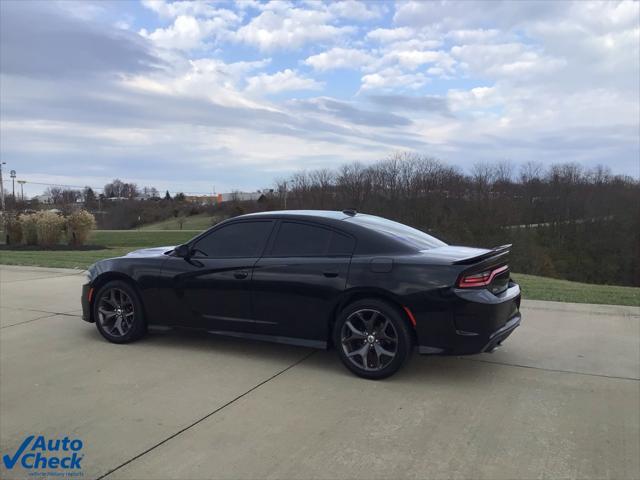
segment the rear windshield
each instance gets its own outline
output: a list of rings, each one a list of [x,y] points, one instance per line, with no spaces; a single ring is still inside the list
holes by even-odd
[[[368,215],[358,214],[348,220],[350,221],[389,236],[409,246],[418,250],[427,250],[439,247],[446,246],[446,244],[440,240],[421,231],[403,224],[379,217]]]

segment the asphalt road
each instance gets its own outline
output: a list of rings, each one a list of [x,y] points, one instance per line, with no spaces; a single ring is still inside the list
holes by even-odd
[[[132,479],[199,478],[488,478],[595,478],[635,479],[640,478],[640,308],[524,301],[523,324],[496,353],[468,357],[414,357],[407,367],[392,379],[376,382],[358,379],[341,366],[334,352],[223,338],[172,333],[153,333],[135,345],[112,345],[101,339],[94,326],[80,320],[79,298],[82,275],[72,270],[1,266],[0,271],[0,451],[12,457],[27,435],[83,440],[81,467],[84,478]],[[26,478],[29,471],[18,466],[8,470],[2,462],[0,478]]]

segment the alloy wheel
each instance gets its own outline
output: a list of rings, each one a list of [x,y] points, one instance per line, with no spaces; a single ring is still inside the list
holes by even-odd
[[[396,356],[398,352],[398,334],[392,322],[380,311],[372,309],[360,309],[349,315],[341,330],[341,340],[342,348],[348,360],[359,368],[368,371],[379,371],[386,367]]]
[[[131,329],[133,325],[135,316],[135,310],[133,302],[127,293],[118,288],[112,288],[105,291],[100,298],[97,310],[98,316],[98,320],[102,328],[110,335],[114,337],[124,337]]]

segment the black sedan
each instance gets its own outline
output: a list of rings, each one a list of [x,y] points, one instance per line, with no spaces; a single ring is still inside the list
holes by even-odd
[[[218,334],[320,348],[335,347],[344,365],[359,376],[378,380],[393,374],[408,360],[415,346],[421,354],[470,354],[494,350],[520,323],[520,287],[510,279],[508,263],[509,246],[487,249],[451,246],[419,230],[382,218],[350,211],[282,211],[242,215],[218,224],[181,246],[139,250],[122,257],[100,261],[90,267],[82,295],[83,319],[95,323],[101,334],[112,343],[128,343],[143,336],[149,325],[193,329]]]

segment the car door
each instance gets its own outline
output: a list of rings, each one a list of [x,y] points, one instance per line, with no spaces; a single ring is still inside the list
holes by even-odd
[[[282,220],[277,227],[267,252],[255,265],[252,283],[252,301],[255,318],[261,322],[261,332],[279,336],[281,341],[318,346],[323,346],[327,336],[327,324],[334,307],[345,287],[352,253],[355,245],[355,239],[349,235],[314,223]]]
[[[163,272],[165,276],[171,276],[172,292],[183,316],[182,325],[214,331],[222,331],[252,333],[255,325],[251,308],[250,283],[254,266],[264,249],[275,221],[269,220],[253,220],[251,221],[240,221],[224,224],[194,241],[192,245],[193,254],[188,258],[172,257],[164,266]]]

